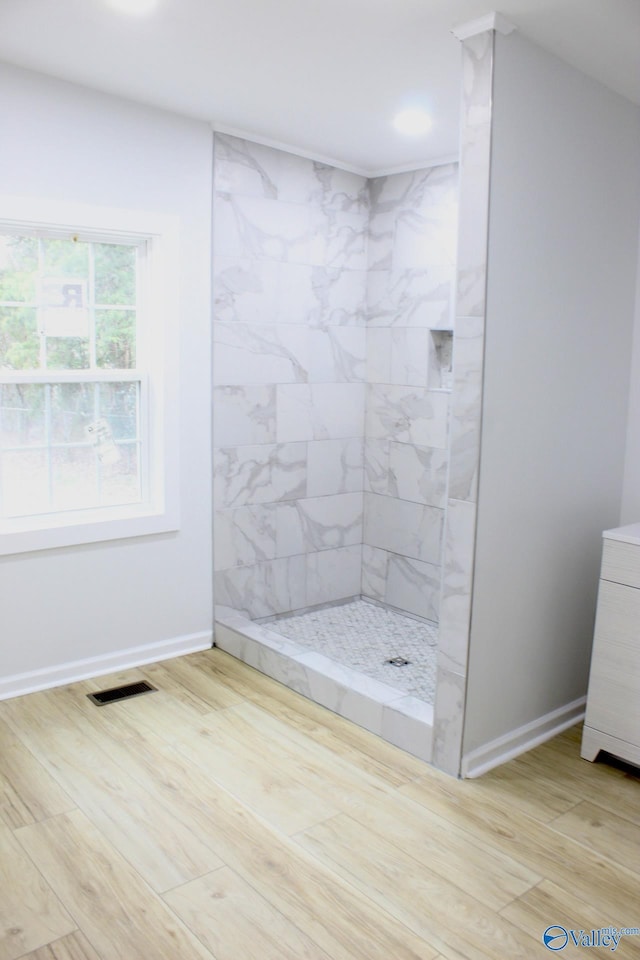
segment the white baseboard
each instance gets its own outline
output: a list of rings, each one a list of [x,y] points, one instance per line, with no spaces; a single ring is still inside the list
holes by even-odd
[[[150,644],[116,651],[96,657],[65,663],[33,671],[0,678],[0,700],[7,699],[143,665],[211,648],[212,644],[212,631],[206,631],[201,633],[189,634]]]
[[[584,719],[586,702],[586,696],[577,699],[470,752],[462,757],[461,774],[462,778],[475,778],[537,746]]]

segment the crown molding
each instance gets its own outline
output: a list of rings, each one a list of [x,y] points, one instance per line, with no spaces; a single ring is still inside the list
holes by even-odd
[[[288,153],[358,175],[366,179],[371,179],[398,174],[418,171],[444,165],[459,163],[459,155],[448,155],[429,159],[412,161],[406,164],[387,168],[360,168],[346,164],[342,161],[337,159],[305,150],[297,146],[258,135],[250,131],[221,124],[213,123],[212,128],[213,132],[235,137]]]
[[[337,168],[363,177],[370,177],[371,173],[365,169],[354,166],[332,157],[305,150],[300,147],[260,135],[248,130],[214,122],[211,125],[214,133],[232,136],[288,153]]]
[[[435,167],[459,163],[460,158],[458,154],[452,154],[422,161],[415,161],[402,165],[386,168],[382,168],[369,171],[366,175],[367,179],[372,179],[399,174],[416,172]]]

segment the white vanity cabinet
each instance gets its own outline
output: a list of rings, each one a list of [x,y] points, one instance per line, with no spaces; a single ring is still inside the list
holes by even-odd
[[[602,749],[624,760],[640,765],[640,523],[607,531],[603,535],[603,552],[585,722],[581,750],[582,758],[593,761]]]

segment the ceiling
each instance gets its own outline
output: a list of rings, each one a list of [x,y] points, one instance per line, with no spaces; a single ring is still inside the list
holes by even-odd
[[[369,174],[411,167],[456,156],[458,139],[459,43],[451,34],[451,27],[491,12],[486,0],[160,0],[153,15],[134,17],[117,12],[106,0],[0,0],[0,60],[212,122],[215,127],[285,147]],[[523,34],[640,105],[640,0],[500,0],[500,10]],[[430,134],[414,139],[394,132],[391,119],[401,107],[422,104],[434,118]]]

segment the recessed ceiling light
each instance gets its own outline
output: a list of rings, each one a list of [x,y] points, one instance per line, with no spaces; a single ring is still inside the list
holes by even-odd
[[[135,16],[144,16],[151,13],[157,6],[158,0],[108,0],[108,3],[114,8],[120,12]]]
[[[432,119],[425,111],[419,108],[407,108],[400,111],[395,117],[393,123],[396,130],[403,134],[411,136],[418,136],[426,134],[431,128],[432,124]]]

